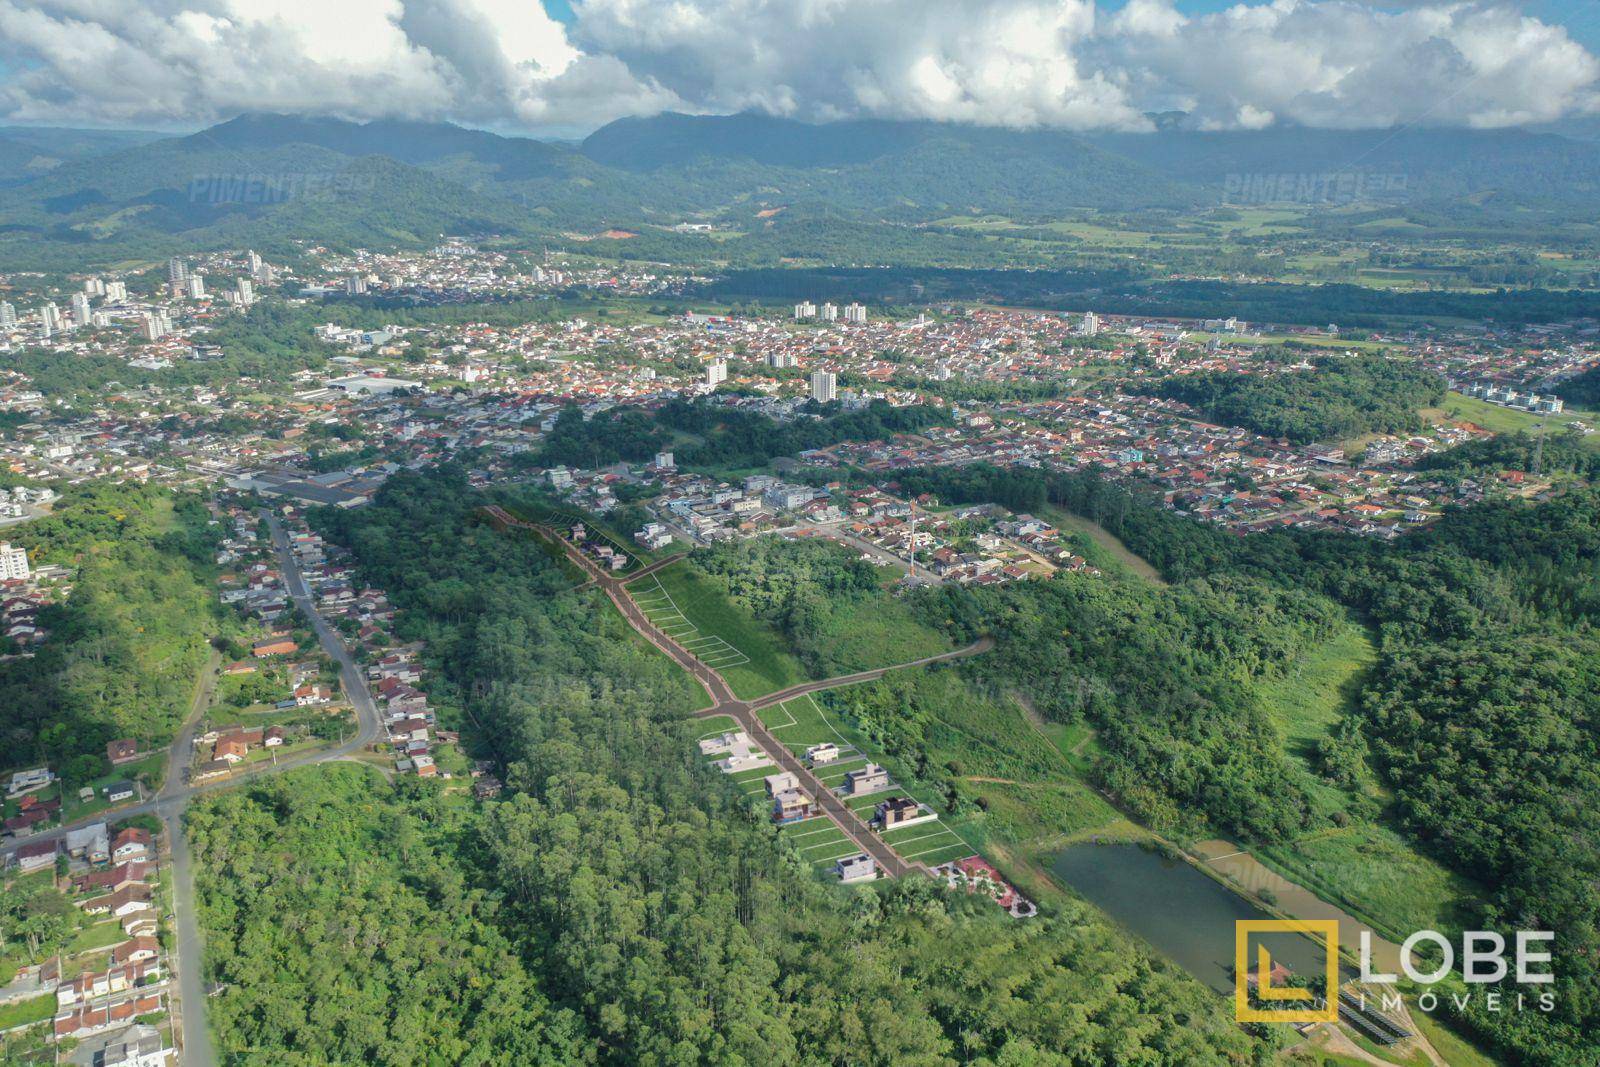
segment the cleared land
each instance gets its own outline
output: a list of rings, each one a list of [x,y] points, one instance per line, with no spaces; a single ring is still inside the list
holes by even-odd
[[[1085,556],[1089,562],[1103,570],[1115,572],[1126,572],[1159,585],[1166,584],[1156,568],[1129,548],[1117,537],[1092,520],[1055,506],[1048,506],[1038,509],[1040,514],[1059,529],[1080,533],[1089,540],[1094,551]]]
[[[629,592],[643,612],[658,626],[703,661],[720,672],[740,698],[754,698],[808,679],[798,660],[786,650],[782,636],[729,601],[697,575],[688,564],[678,562],[629,586]]]

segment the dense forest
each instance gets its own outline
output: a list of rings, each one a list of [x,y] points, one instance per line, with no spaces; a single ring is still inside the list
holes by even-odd
[[[1457,477],[1476,477],[1491,476],[1507,470],[1533,472],[1536,464],[1543,474],[1568,473],[1590,480],[1600,477],[1600,453],[1587,447],[1582,435],[1572,430],[1547,434],[1541,448],[1535,435],[1519,431],[1475,439],[1449,449],[1424,456],[1413,465],[1417,470]]]
[[[1418,365],[1377,356],[1326,356],[1312,361],[1312,369],[1267,374],[1220,371],[1172,376],[1148,387],[1156,395],[1185,402],[1200,410],[1210,421],[1246,428],[1296,444],[1345,439],[1372,432],[1396,433],[1421,430],[1424,424],[1418,409],[1440,403],[1445,393],[1444,381]]]
[[[67,599],[40,612],[39,623],[51,636],[34,656],[0,663],[0,723],[7,748],[22,760],[48,762],[69,779],[80,781],[106,772],[105,742],[122,737],[136,738],[143,746],[167,744],[186,711],[208,638],[214,635],[220,613],[207,576],[217,533],[198,499],[173,496],[158,488],[96,482],[69,488],[51,515],[16,528],[10,540],[28,549],[32,563],[63,563],[76,570]]]
[[[1600,364],[1591,367],[1579,374],[1562,382],[1553,391],[1568,403],[1579,406],[1588,407],[1600,407]]]
[[[1146,954],[1083,904],[1021,924],[987,904],[912,878],[858,893],[822,883],[694,752],[690,683],[534,542],[478,524],[460,472],[397,475],[366,510],[318,515],[323,530],[354,548],[365,575],[403,607],[402,636],[428,640],[437,700],[463,702],[475,742],[504,766],[509,795],[479,811],[428,786],[390,788],[349,768],[321,785],[289,780],[206,802],[196,815],[208,944],[228,946],[212,955],[224,1052],[232,1059],[269,1054],[306,1062],[466,1063],[605,1062],[1248,1064],[1259,1049],[1203,987]]]
[[[1177,583],[1256,580],[1334,600],[1370,623],[1379,635],[1379,662],[1364,682],[1358,709],[1321,754],[1325,771],[1332,779],[1355,774],[1370,752],[1394,798],[1382,816],[1447,864],[1478,879],[1488,890],[1470,919],[1474,928],[1546,929],[1556,931],[1557,1010],[1549,1015],[1469,1009],[1463,1022],[1522,1061],[1553,1066],[1593,1062],[1586,1038],[1600,1022],[1600,900],[1591,890],[1600,874],[1600,843],[1592,834],[1592,812],[1600,809],[1600,702],[1594,674],[1600,651],[1593,635],[1600,608],[1594,577],[1600,554],[1600,489],[1580,488],[1541,505],[1513,499],[1450,512],[1440,523],[1390,544],[1332,534],[1289,531],[1241,538],[1178,516],[1091,475],[973,468],[911,472],[899,478],[903,490],[932,492],[949,501],[1000,500],[1025,511],[1052,502],[1097,521]],[[1226,794],[1200,795],[1201,808],[1214,818],[1227,815]],[[1115,647],[1096,654],[1095,662],[1115,664],[1123,657]],[[1260,833],[1272,824],[1257,822],[1244,826]],[[1086,647],[1075,631],[1064,639]]]
[[[542,465],[564,464],[594,469],[621,461],[644,462],[676,440],[683,441],[674,448],[677,465],[688,467],[737,468],[763,465],[773,458],[850,441],[869,441],[926,428],[945,419],[943,411],[922,407],[896,407],[880,400],[858,410],[845,410],[841,404],[815,405],[802,417],[783,423],[759,412],[742,411],[701,402],[673,400],[653,413],[630,408],[614,408],[585,420],[576,406],[566,407],[532,461]]]

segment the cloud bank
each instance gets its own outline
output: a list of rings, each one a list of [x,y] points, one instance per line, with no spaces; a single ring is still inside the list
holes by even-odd
[[[0,114],[17,123],[201,124],[251,110],[435,119],[528,128],[595,125],[616,117],[672,110],[718,113],[751,109],[814,120],[868,116],[1075,129],[1143,127],[1148,111],[1183,110],[1207,128],[1253,128],[1288,122],[1325,127],[1380,127],[1403,123],[1489,127],[1523,124],[1600,111],[1600,63],[1561,27],[1527,16],[1503,1],[1421,4],[1383,11],[1353,0],[1271,0],[1191,18],[1165,0],[1131,0],[1117,11],[1097,8],[1093,0],[579,0],[570,26],[552,20],[535,0],[0,0]]]

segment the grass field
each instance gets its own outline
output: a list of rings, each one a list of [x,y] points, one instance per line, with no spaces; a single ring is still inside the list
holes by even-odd
[[[1412,1017],[1421,1032],[1451,1067],[1501,1067],[1502,1061],[1479,1050],[1434,1015],[1418,1010],[1414,1000],[1410,1004]]]
[[[1364,674],[1376,663],[1377,651],[1365,629],[1350,623],[1331,639],[1306,654],[1280,676],[1261,685],[1263,704],[1284,738],[1286,752],[1305,773],[1315,801],[1324,813],[1344,807],[1347,799],[1344,792],[1324,783],[1311,772],[1316,746],[1354,706]]]
[[[82,929],[64,949],[65,954],[70,955],[110,947],[128,939],[118,920],[109,920],[92,924]]]
[[[643,612],[662,630],[711,667],[719,671],[740,698],[758,697],[807,679],[799,661],[786,650],[782,636],[729,601],[696,574],[686,563],[677,563],[629,585],[629,592]]]
[[[861,850],[843,831],[825,816],[815,816],[808,819],[782,827],[779,832],[783,840],[796,850],[801,859],[820,868],[830,866],[840,858],[859,854]]]
[[[1252,850],[1260,860],[1312,892],[1352,911],[1395,939],[1401,939],[1420,928],[1448,930],[1461,927],[1463,904],[1482,894],[1469,881],[1426,856],[1392,830],[1364,821],[1342,829],[1324,831],[1289,844],[1264,846]]]
[[[1089,543],[1090,549],[1084,556],[1092,564],[1106,572],[1130,574],[1157,584],[1166,584],[1155,567],[1132,551],[1119,539],[1095,522],[1059,507],[1047,506],[1038,509],[1039,516],[1048,520],[1059,529],[1083,535]]]
[[[1425,413],[1436,419],[1471,422],[1495,433],[1536,433],[1545,416],[1489,403],[1485,401],[1450,391],[1440,409],[1431,409]],[[1594,427],[1597,421],[1592,414],[1580,411],[1568,411],[1561,414],[1549,416],[1546,433],[1562,434],[1571,422],[1576,420]],[[1584,447],[1600,452],[1600,432],[1584,437]]]
[[[56,997],[52,994],[46,994],[40,997],[0,1006],[0,1030],[37,1023],[52,1018],[56,1008]]]
[[[1450,929],[1460,901],[1473,891],[1469,883],[1422,853],[1388,827],[1357,820],[1345,828],[1324,830],[1294,842],[1253,849],[1259,858],[1296,883],[1402,937],[1420,928]],[[1316,775],[1313,766],[1316,745],[1342,717],[1353,712],[1363,676],[1376,663],[1377,651],[1365,629],[1352,623],[1260,688],[1264,706],[1284,738],[1285,749],[1318,813],[1325,819],[1349,806],[1351,794]],[[1375,799],[1383,799],[1375,781],[1367,790]]]

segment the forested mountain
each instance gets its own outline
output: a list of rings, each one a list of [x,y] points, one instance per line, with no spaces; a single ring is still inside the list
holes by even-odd
[[[856,121],[814,125],[761,115],[693,116],[670,114],[615,122],[593,133],[579,148],[436,123],[342,119],[249,114],[192,135],[148,141],[149,135],[67,131],[0,130],[0,245],[8,260],[50,266],[242,243],[272,248],[298,235],[330,244],[409,245],[451,234],[547,235],[607,227],[665,227],[692,217],[744,231],[744,243],[723,253],[768,263],[844,247],[876,250],[874,262],[895,261],[895,245],[871,234],[963,215],[994,213],[1039,223],[1074,211],[1183,211],[1227,201],[1242,176],[1374,173],[1387,181],[1363,188],[1357,201],[1408,201],[1407,210],[1498,219],[1528,206],[1559,213],[1590,202],[1600,183],[1600,146],[1547,133],[1427,130],[1381,133],[1289,129],[1232,133],[1162,132],[1088,136],[1049,130],[1012,130],[930,122]],[[653,228],[649,254],[661,258],[708,255],[704,242]],[[914,230],[924,244],[960,244],[963,234]],[[949,260],[983,263],[980,237]],[[1356,225],[1357,216],[1333,213],[1326,225]]]
[[[1514,203],[1550,202],[1573,205],[1591,201],[1600,185],[1600,145],[1549,133],[1535,133],[1514,129],[1407,128],[1398,130],[1333,130],[1291,126],[1252,131],[1164,131],[1157,134],[1109,133],[1088,135],[1092,144],[1177,179],[1219,190],[1253,177],[1282,176],[1310,179],[1338,175],[1348,180],[1365,175],[1365,194],[1354,199],[1403,200],[1452,198],[1483,194]]]

